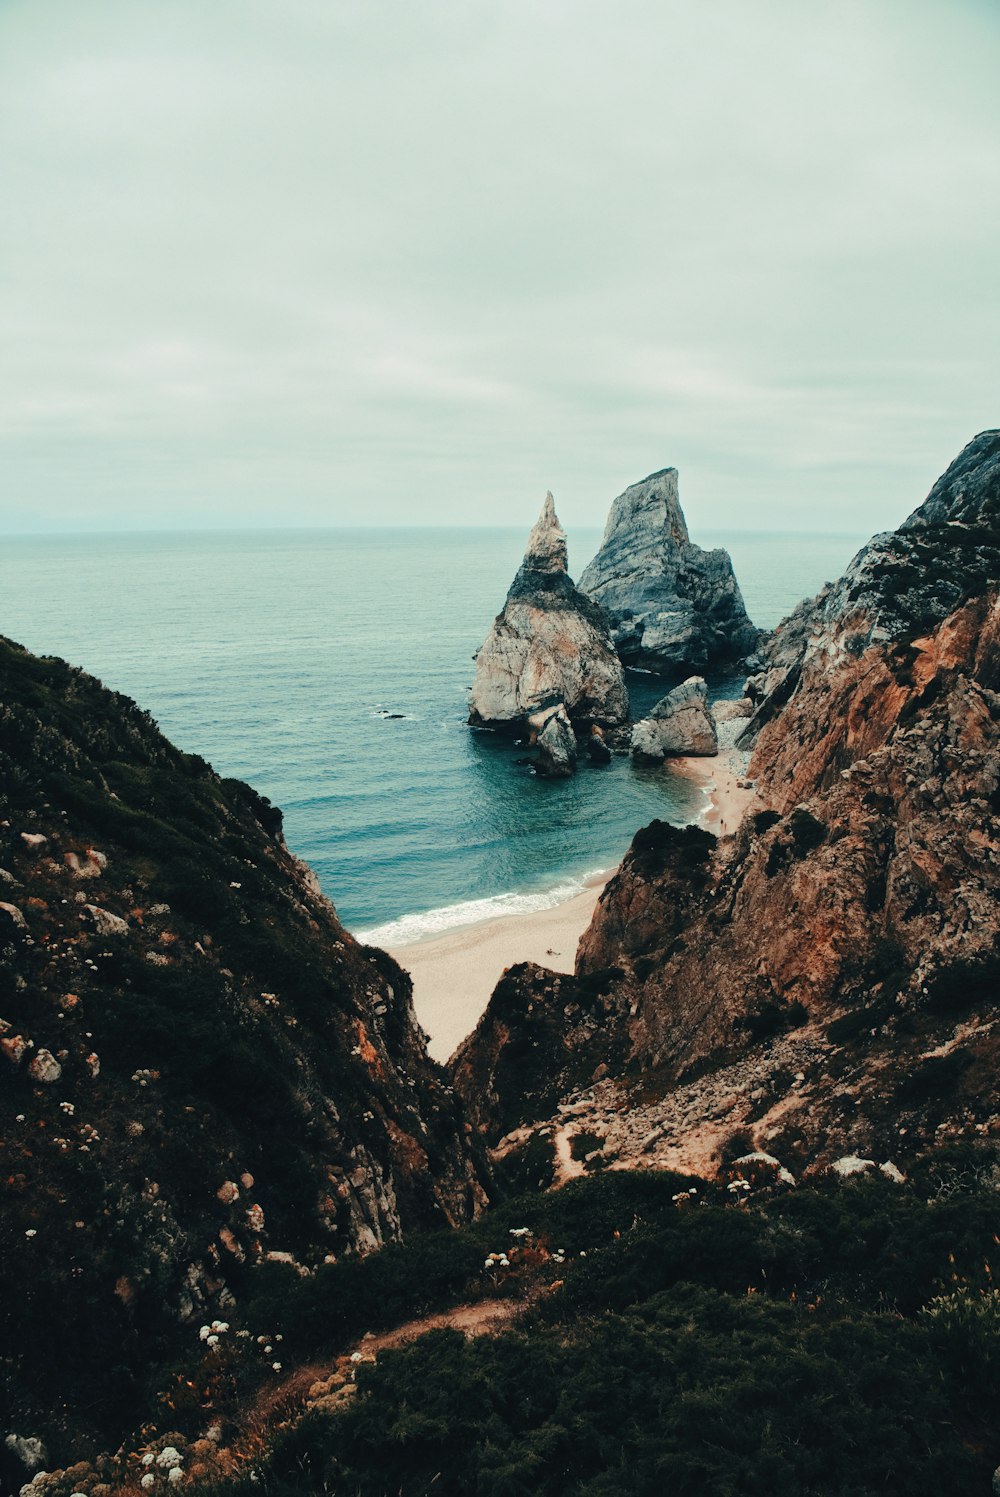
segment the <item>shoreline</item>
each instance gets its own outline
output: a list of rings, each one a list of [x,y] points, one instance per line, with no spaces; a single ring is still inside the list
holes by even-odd
[[[699,787],[709,801],[697,818],[697,822],[720,837],[731,835],[737,831],[749,807],[755,798],[755,788],[743,788],[739,782],[746,779],[747,755],[735,748],[722,749],[715,757],[680,757],[669,761],[671,769]]]
[[[429,1037],[428,1050],[434,1060],[444,1063],[477,1025],[503,972],[519,962],[532,961],[561,973],[573,973],[578,942],[590,923],[600,895],[618,868],[589,874],[580,890],[548,908],[514,913],[489,913],[474,921],[444,931],[426,933],[410,941],[386,943],[385,949],[412,978],[414,1007],[418,1021]],[[707,802],[694,821],[722,839],[736,832],[756,792],[739,784],[745,777],[747,755],[727,747],[711,758],[679,758],[668,760],[669,769],[700,788]]]
[[[561,973],[573,972],[578,943],[590,922],[601,892],[617,870],[613,869],[590,875],[581,890],[560,903],[544,909],[507,915],[493,915],[442,933],[428,935],[406,945],[396,945],[385,948],[413,980],[413,1001],[418,1021],[429,1036],[428,1050],[434,1060],[445,1062],[459,1044],[475,1028],[503,971],[519,962],[534,961]]]

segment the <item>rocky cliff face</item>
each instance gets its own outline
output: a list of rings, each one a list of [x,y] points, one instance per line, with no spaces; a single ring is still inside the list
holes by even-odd
[[[602,609],[576,589],[567,572],[566,536],[559,525],[550,493],[529,539],[527,551],[504,605],[478,655],[470,705],[470,724],[515,730],[524,728],[539,713],[547,720],[551,709],[561,707],[574,727],[618,725],[628,718],[628,700],[623,671]]]
[[[667,468],[630,487],[613,502],[600,551],[581,576],[579,588],[602,605],[610,617],[616,645],[624,664],[665,673],[700,672],[720,662],[742,658],[755,648],[759,635],[747,616],[728,552],[721,549],[706,551],[691,543],[679,501],[677,469]]]
[[[173,749],[147,715],[79,671],[0,640],[0,1114],[3,1336],[12,1417],[18,1428],[51,1430],[61,1422],[113,1422],[117,1399],[134,1416],[134,1382],[153,1358],[197,1334],[197,1320],[227,1311],[259,1266],[277,1261],[308,1269],[325,1259],[369,1250],[411,1228],[463,1222],[485,1202],[458,1110],[444,1074],[428,1060],[410,1001],[410,980],[384,953],[360,946],[345,932],[310,871],[290,854],[281,837],[281,814],[246,785],[219,777],[202,761]]]
[[[941,476],[922,505],[895,532],[876,536],[854,559],[843,578],[803,604],[776,631],[764,649],[764,668],[747,685],[759,705],[741,741],[745,747],[760,742],[754,771],[767,777],[768,796],[788,800],[797,785],[824,782],[865,752],[865,743],[881,741],[898,708],[893,691],[884,692],[887,670],[904,679],[925,651],[923,641],[968,600],[983,595],[1000,576],[1000,431],[980,433]],[[863,675],[876,668],[868,686],[873,716],[864,702],[855,716],[847,721],[837,696],[847,687],[851,695]],[[798,744],[810,741],[810,762],[799,765]],[[820,731],[807,718],[817,712]]]
[[[624,1042],[628,1058],[569,1099],[571,1110],[544,1119],[555,1140],[578,1127],[607,1140],[603,1162],[714,1166],[733,1135],[799,1169],[819,1167],[842,1154],[904,1162],[934,1138],[974,1137],[1000,1128],[993,1077],[1000,1054],[1000,604],[1000,433],[986,433],[971,444],[900,531],[872,542],[843,579],[775,636],[791,662],[779,683],[785,698],[760,726],[750,773],[758,780],[758,805],[738,834],[714,846],[703,833],[652,827],[641,834],[603,896],[578,954],[577,978],[620,970],[605,999],[624,1019],[605,1028],[609,1051]],[[459,1085],[470,1099],[497,1096],[497,1064],[489,1058],[490,1011],[465,1049]],[[517,1115],[490,1104],[494,1130]],[[552,1048],[551,1069],[567,1075],[566,1055]],[[516,1125],[532,1124],[526,1102]],[[774,648],[771,668],[785,670]]]

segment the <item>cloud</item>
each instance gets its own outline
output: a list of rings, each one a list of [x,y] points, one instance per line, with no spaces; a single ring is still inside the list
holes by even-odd
[[[614,11],[596,0],[510,0],[502,7],[446,0],[380,7],[340,0],[147,0],[7,0],[0,8],[0,161],[5,201],[0,270],[0,526],[529,522],[545,487],[553,487],[566,523],[601,524],[612,495],[647,471],[677,462],[693,524],[862,530],[898,522],[973,431],[997,421],[995,266],[1000,216],[997,10],[971,1],[943,8],[928,0],[687,4],[628,0]]]

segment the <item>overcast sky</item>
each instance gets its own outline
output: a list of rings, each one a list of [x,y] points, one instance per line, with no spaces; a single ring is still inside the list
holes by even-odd
[[[712,0],[357,0],[0,0],[0,530],[376,523],[531,523],[548,487],[565,526],[602,524],[613,495],[654,469],[675,463],[691,528],[871,530],[897,524],[975,431],[1000,423],[1000,7],[995,0]]]

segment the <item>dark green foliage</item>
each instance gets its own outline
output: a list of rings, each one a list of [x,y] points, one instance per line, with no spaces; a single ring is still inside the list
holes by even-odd
[[[829,1040],[839,1044],[859,1036],[882,1025],[892,1011],[893,1003],[891,999],[881,998],[876,1002],[849,1012],[832,1021],[827,1027],[826,1033]]]
[[[504,1196],[515,1196],[528,1192],[547,1189],[553,1182],[555,1175],[555,1159],[553,1142],[550,1134],[536,1132],[531,1134],[526,1144],[519,1149],[515,1149],[494,1164],[494,1177],[498,1192]]]
[[[932,1057],[925,1060],[908,1076],[903,1078],[896,1090],[897,1099],[901,1105],[916,1105],[938,1097],[951,1095],[962,1074],[971,1065],[971,1057],[965,1050],[957,1049],[945,1055]]]
[[[697,884],[704,881],[715,844],[715,838],[703,829],[692,825],[678,828],[659,820],[655,820],[636,833],[631,845],[629,856],[638,872],[647,878],[662,874],[669,866],[684,874]]]
[[[925,1004],[933,1013],[960,1013],[974,1007],[990,1008],[1000,1002],[1000,953],[995,950],[981,957],[956,962],[934,974],[928,981]]]
[[[780,822],[781,817],[778,812],[770,809],[766,809],[753,814],[752,820],[754,833],[759,836],[764,834],[772,827]]]
[[[570,1145],[570,1154],[572,1159],[578,1161],[584,1159],[587,1154],[602,1147],[604,1139],[595,1134],[585,1130],[573,1135]]]
[[[682,1286],[622,1316],[601,1317],[578,1339],[553,1331],[472,1343],[451,1332],[432,1333],[409,1352],[390,1354],[359,1378],[363,1397],[340,1419],[306,1422],[278,1447],[265,1491],[340,1489],[361,1494],[481,1493],[509,1497],[572,1493],[758,1494],[762,1497],[812,1493],[825,1497],[932,1490],[943,1495],[967,1493],[988,1466],[965,1449],[954,1429],[941,1431],[939,1379],[917,1332],[877,1318],[819,1320],[785,1306]]]
[[[781,872],[793,862],[804,858],[822,844],[827,834],[827,826],[804,807],[798,806],[790,813],[783,826],[780,834],[772,843],[765,868],[766,877],[771,877]],[[769,813],[760,813],[765,816]]]
[[[798,999],[788,1003],[773,999],[743,1016],[733,1025],[737,1030],[745,1032],[755,1044],[768,1039],[780,1033],[800,1026],[808,1021],[808,1011]]]
[[[252,1482],[225,1489],[233,1497],[341,1490],[363,1497],[485,1494],[729,1494],[733,1497],[860,1497],[930,1491],[949,1497],[984,1491],[999,1456],[993,1412],[1000,1373],[997,1351],[998,1301],[988,1286],[1000,1215],[1000,1198],[982,1183],[996,1165],[990,1150],[966,1149],[953,1193],[927,1201],[934,1166],[928,1160],[916,1191],[874,1176],[824,1182],[734,1205],[721,1203],[724,1191],[671,1176],[616,1174],[573,1184],[551,1196],[524,1199],[459,1234],[443,1234],[351,1268],[349,1286],[339,1269],[297,1291],[306,1346],[324,1317],[317,1293],[341,1305],[414,1307],[413,1280],[428,1294],[457,1291],[466,1243],[473,1268],[484,1246],[503,1247],[509,1224],[532,1225],[537,1239],[567,1250],[562,1289],[539,1302],[530,1331],[477,1341],[439,1330],[358,1370],[359,1397],[342,1415],[310,1417],[280,1436]]]
[[[827,834],[827,826],[804,807],[799,806],[792,811],[788,819],[788,824],[796,852],[800,857],[817,847],[824,841]]]

